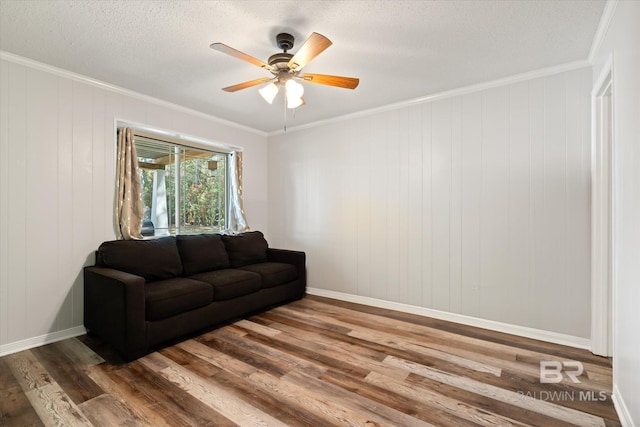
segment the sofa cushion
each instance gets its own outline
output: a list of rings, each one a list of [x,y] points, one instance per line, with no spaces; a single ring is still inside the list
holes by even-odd
[[[267,261],[267,254],[268,244],[264,237],[263,233],[258,231],[242,233],[237,235],[222,235],[222,239],[225,245],[230,261],[231,267],[235,268],[244,266],[255,263],[263,262]]]
[[[187,278],[174,278],[150,283],[145,285],[145,297],[146,319],[150,321],[159,320],[209,304],[213,301],[214,293],[214,289],[210,284]]]
[[[267,262],[263,263],[253,264],[239,268],[240,270],[251,271],[259,274],[262,278],[262,288],[268,288],[288,283],[297,279],[297,270],[295,266],[291,264],[271,262]]]
[[[219,234],[201,234],[199,235],[180,235],[176,236],[176,240],[179,252],[182,260],[182,264],[185,275],[190,275],[208,271],[230,267],[229,259],[223,242]]]
[[[213,286],[214,290],[214,300],[219,301],[226,300],[245,295],[255,292],[261,289],[261,276],[257,273],[235,269],[223,269],[190,276],[192,279],[205,282]]]
[[[182,275],[182,263],[174,237],[165,237],[160,239],[142,240],[122,240],[105,242],[101,244],[98,250],[103,264],[108,267],[144,277],[148,281],[154,281],[168,279]]]

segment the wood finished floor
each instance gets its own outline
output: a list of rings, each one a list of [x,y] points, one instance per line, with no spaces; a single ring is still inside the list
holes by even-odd
[[[0,358],[0,425],[191,426],[457,426],[533,425],[538,426],[620,426],[611,399],[611,367],[609,361],[584,351],[403,313],[352,304],[308,295],[303,300],[256,315],[160,350],[127,365],[97,339],[85,336],[66,340]],[[578,384],[566,379],[560,384],[540,384],[539,375],[540,360],[580,361],[585,369]]]

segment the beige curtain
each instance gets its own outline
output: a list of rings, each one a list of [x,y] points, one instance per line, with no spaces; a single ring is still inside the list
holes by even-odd
[[[242,165],[243,159],[243,153],[240,151],[235,151],[230,154],[230,187],[229,220],[229,229],[234,232],[240,232],[247,231],[250,229],[247,223],[243,207]]]
[[[142,188],[137,159],[136,150],[133,141],[133,131],[129,128],[118,128],[116,176],[115,224],[117,238],[126,240],[135,239],[142,239],[141,231],[144,212],[144,208],[142,200]]]

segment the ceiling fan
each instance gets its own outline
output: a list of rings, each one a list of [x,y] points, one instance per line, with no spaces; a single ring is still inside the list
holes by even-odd
[[[301,73],[301,69],[333,43],[321,34],[313,32],[295,54],[287,53],[294,46],[294,37],[287,33],[281,33],[276,36],[277,47],[284,51],[271,55],[266,63],[256,58],[221,43],[214,43],[209,46],[213,49],[232,56],[269,71],[274,76],[257,79],[222,88],[225,92],[234,92],[261,84],[270,83],[258,91],[270,105],[281,87],[284,88],[287,108],[296,108],[305,103],[302,97],[304,89],[298,81],[332,86],[341,88],[354,89],[358,86],[360,79],[356,78],[319,74]]]

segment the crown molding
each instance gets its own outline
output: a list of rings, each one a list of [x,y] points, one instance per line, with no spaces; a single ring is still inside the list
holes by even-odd
[[[582,60],[515,75],[433,94],[383,106],[335,117],[298,126],[272,132],[266,132],[210,115],[196,110],[143,94],[79,74],[0,50],[0,59],[37,69],[113,92],[132,97],[161,106],[183,112],[241,130],[268,137],[289,133],[368,116],[383,112],[391,111],[410,106],[480,91],[496,87],[582,68],[592,64],[587,60]],[[611,9],[615,9],[616,0],[610,0],[602,17]],[[610,3],[614,3],[613,7],[609,7]],[[611,10],[610,15],[614,14]]]
[[[506,77],[433,94],[383,106],[365,110],[303,125],[287,128],[286,132],[282,130],[274,131],[267,134],[268,137],[289,133],[358,118],[420,104],[476,92],[510,84],[561,73],[590,66],[590,62],[586,60],[581,60]]]
[[[588,62],[592,64],[595,56],[599,49],[606,35],[617,6],[619,0],[607,0],[606,4],[600,19],[589,53],[588,58]]]
[[[262,136],[267,136],[267,133],[259,130],[214,116],[161,99],[146,95],[86,76],[20,56],[4,51],[0,51],[0,60],[4,60],[66,78],[102,89],[138,99],[150,103],[192,115],[227,126]]]

